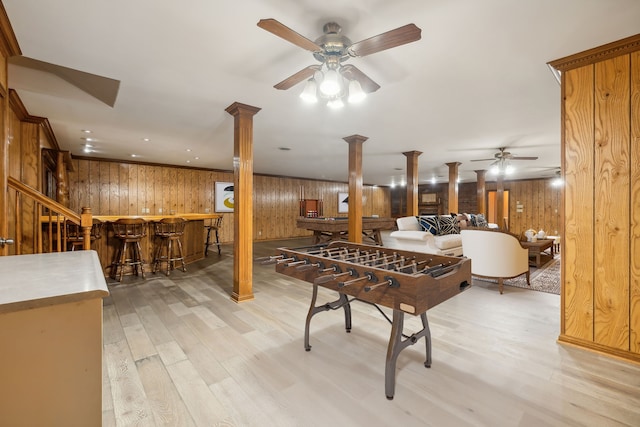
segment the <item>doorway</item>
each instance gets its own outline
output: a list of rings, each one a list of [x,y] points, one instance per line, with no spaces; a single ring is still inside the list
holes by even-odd
[[[508,229],[509,223],[509,191],[504,189],[503,194],[503,208],[502,210],[504,218],[502,219],[497,218],[498,212],[498,205],[497,190],[491,190],[487,192],[488,199],[487,208],[487,222],[492,223],[498,224],[499,227]]]

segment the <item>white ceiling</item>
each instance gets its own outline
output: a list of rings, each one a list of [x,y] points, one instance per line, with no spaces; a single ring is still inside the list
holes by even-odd
[[[348,145],[342,138],[356,133],[370,138],[363,145],[363,182],[382,185],[402,182],[406,172],[406,158],[400,153],[415,150],[424,152],[419,158],[420,183],[439,175],[439,182],[448,180],[447,162],[460,162],[461,181],[476,181],[474,170],[487,168],[491,162],[469,162],[478,158],[491,158],[500,146],[519,156],[540,156],[537,161],[517,161],[515,179],[551,175],[560,164],[560,89],[546,62],[640,33],[640,0],[355,0],[348,2],[336,0],[242,0],[170,0],[2,0],[25,57],[121,81],[113,108],[51,73],[10,64],[10,87],[16,90],[31,115],[48,117],[61,148],[73,154],[101,158],[136,160],[147,162],[233,170],[233,117],[223,110],[236,101],[263,109],[254,117],[254,172],[259,173],[343,181],[348,181]],[[324,22],[338,21],[347,37],[356,42],[412,22],[422,29],[422,40],[350,61],[382,87],[363,102],[334,112],[322,104],[306,105],[299,98],[303,83],[283,92],[272,86],[315,61],[312,54],[255,26],[261,18],[274,18],[313,41],[321,35]],[[91,129],[96,152],[84,155],[81,129]]]

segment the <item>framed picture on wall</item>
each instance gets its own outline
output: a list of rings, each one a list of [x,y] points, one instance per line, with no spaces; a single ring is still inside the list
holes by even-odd
[[[340,192],[338,194],[338,213],[348,213],[348,193],[344,193]]]
[[[421,196],[421,203],[437,203],[437,193],[422,193]]]
[[[234,212],[234,184],[230,182],[215,182],[215,212]]]

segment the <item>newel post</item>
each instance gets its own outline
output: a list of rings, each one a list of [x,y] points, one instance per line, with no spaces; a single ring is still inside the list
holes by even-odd
[[[82,230],[83,240],[83,250],[91,250],[91,232],[93,221],[91,208],[87,207],[83,207],[81,213],[81,221],[80,225]]]

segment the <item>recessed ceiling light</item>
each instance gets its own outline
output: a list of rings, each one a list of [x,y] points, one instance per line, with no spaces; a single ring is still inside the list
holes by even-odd
[[[191,152],[192,150],[189,148],[186,149],[187,152]]]
[[[86,133],[92,133],[92,131],[87,129],[82,129],[81,132]]]
[[[138,157],[139,156],[135,154],[131,154],[131,157],[136,158],[134,157]]]
[[[96,139],[89,137],[82,137],[79,139],[83,140],[88,141],[93,141]]]
[[[148,142],[150,141],[150,138],[142,138],[143,141]]]
[[[195,157],[195,160],[199,160],[199,157]]]
[[[188,160],[187,159],[186,163],[190,163],[192,161]]]

